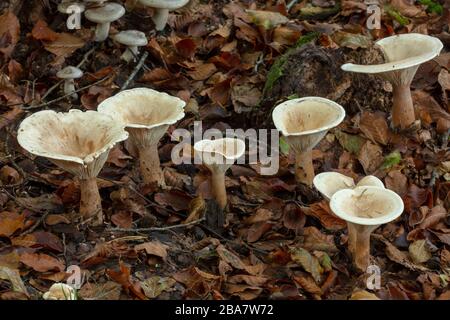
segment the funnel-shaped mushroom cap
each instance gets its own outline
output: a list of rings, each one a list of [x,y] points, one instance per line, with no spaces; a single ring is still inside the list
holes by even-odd
[[[283,135],[287,138],[288,143],[294,148],[296,152],[312,149],[324,136],[328,130],[340,124],[343,120],[345,116],[345,111],[342,106],[328,99],[317,97],[306,97],[287,101],[279,105],[273,110],[272,117],[277,130],[281,131]]]
[[[72,66],[68,66],[57,72],[57,77],[63,79],[75,79],[79,78],[83,76],[83,72],[77,67]]]
[[[189,1],[190,0],[138,0],[141,4],[155,8],[161,9],[165,9],[174,10],[182,7],[186,5]]]
[[[53,111],[47,110],[38,112],[25,119],[20,125],[17,138],[20,145],[30,153],[47,158],[63,169],[81,178],[96,177],[106,161],[109,151],[115,144],[128,138],[128,133],[124,130],[123,125],[107,115],[92,111],[71,110],[67,113],[57,113]]]
[[[386,63],[377,65],[366,65],[344,64],[341,68],[345,71],[371,74],[384,73],[416,67],[425,62],[430,60],[439,55],[440,51],[444,48],[442,42],[437,38],[421,34],[411,33],[409,34],[405,34],[397,35],[385,38],[378,41],[376,43],[382,50],[385,56]]]
[[[114,117],[123,124],[130,133],[135,143],[139,146],[147,146],[157,143],[164,134],[169,125],[173,124],[180,120],[184,117],[184,110],[185,102],[180,99],[161,92],[146,88],[134,88],[136,89],[125,90],[103,101],[98,107],[99,112],[108,114]]]
[[[117,20],[121,18],[125,13],[124,7],[119,4],[115,3],[107,3],[103,6],[99,7],[87,10],[86,9],[85,16],[89,21],[101,24],[104,23],[109,23]]]
[[[316,188],[322,195],[325,199],[329,201],[335,192],[344,189],[352,189],[356,187],[365,186],[371,186],[375,187],[384,188],[384,185],[381,180],[374,176],[367,176],[363,178],[355,185],[354,180],[350,177],[344,175],[337,172],[324,172],[315,176],[313,183]]]
[[[194,144],[194,149],[197,155],[201,157],[203,164],[213,171],[225,172],[232,164],[244,154],[245,150],[245,144],[241,139],[227,138],[211,140],[201,140]]]
[[[375,226],[387,223],[393,221],[401,215],[404,209],[404,205],[401,197],[394,192],[387,189],[369,186],[361,186],[354,189],[344,189],[337,192],[331,197],[330,207],[335,215],[348,222],[360,225],[371,226]]]

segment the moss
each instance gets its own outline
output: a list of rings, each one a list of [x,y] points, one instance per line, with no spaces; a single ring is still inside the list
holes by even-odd
[[[395,151],[385,156],[384,161],[381,167],[383,169],[389,169],[396,165],[400,163],[402,159],[401,155],[399,151]]]
[[[397,21],[400,25],[405,26],[409,24],[410,22],[410,20],[409,19],[405,17],[395,9],[389,6],[386,6],[386,11],[391,17],[392,18]]]
[[[300,37],[294,46],[287,50],[287,52],[276,59],[269,71],[267,77],[263,92],[263,96],[267,92],[271,90],[276,81],[283,76],[283,67],[293,49],[297,48],[314,40],[321,34],[317,32],[312,32]]]
[[[443,6],[438,3],[432,0],[419,0],[419,3],[423,5],[427,6],[427,11],[433,13],[435,13],[441,15],[443,14]]]

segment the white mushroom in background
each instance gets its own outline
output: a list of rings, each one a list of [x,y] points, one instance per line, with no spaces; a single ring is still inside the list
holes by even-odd
[[[335,215],[347,222],[349,238],[349,249],[352,254],[355,266],[361,271],[365,272],[370,263],[370,236],[373,231],[381,225],[388,223],[398,218],[402,213],[404,209],[404,205],[401,197],[394,192],[388,189],[370,186],[361,186],[354,189],[343,189],[333,194],[330,201],[330,208]]]
[[[142,4],[154,8],[155,10],[154,16],[152,18],[155,24],[156,30],[160,31],[164,29],[167,23],[169,15],[169,11],[178,9],[186,5],[190,0],[138,0]]]
[[[119,4],[115,3],[107,3],[102,6],[97,7],[89,9],[85,11],[85,16],[88,20],[97,24],[95,32],[95,36],[94,41],[101,42],[106,40],[108,36],[111,22],[113,22],[121,18],[125,14],[125,10],[123,6]]]
[[[55,283],[50,287],[49,291],[45,292],[43,295],[43,299],[46,300],[77,300],[77,295],[75,289],[68,285],[64,283]]]
[[[59,113],[49,110],[36,112],[24,120],[19,127],[17,139],[20,146],[32,154],[46,158],[64,170],[79,178],[81,196],[80,203],[80,214],[83,220],[92,225],[100,225],[103,221],[101,202],[96,179],[104,164],[110,151],[115,144],[128,138],[128,134],[124,129],[123,125],[108,115],[92,111],[71,110],[67,113]]]
[[[139,52],[138,47],[146,46],[148,44],[148,40],[143,32],[135,30],[128,30],[126,31],[122,31],[112,37],[115,41],[128,47],[127,48],[122,55],[121,58],[127,62],[136,61],[136,57],[138,56]]]
[[[168,94],[145,88],[136,88],[123,91],[103,101],[98,107],[98,111],[102,113],[106,113],[114,117],[125,126],[130,135],[130,139],[139,152],[139,158],[141,174],[144,182],[147,185],[165,186],[164,177],[160,165],[158,150],[158,144],[170,125],[175,123],[184,117],[184,110],[185,102],[179,98],[168,95]]]
[[[83,1],[88,3],[88,5],[93,6],[102,6],[108,1],[110,0],[85,0]]]
[[[61,13],[68,14],[77,13],[81,13],[85,11],[85,6],[82,2],[72,1],[68,1],[66,2],[62,2],[59,4],[58,5],[58,11]]]
[[[58,72],[57,72],[56,76],[61,79],[64,79],[64,94],[67,95],[71,95],[72,99],[76,99],[79,97],[78,96],[75,91],[75,86],[74,79],[77,79],[82,77],[83,76],[83,72],[78,68],[73,66],[68,66],[63,69]]]
[[[392,117],[393,127],[401,129],[406,129],[415,123],[415,113],[410,88],[411,83],[420,65],[438,56],[443,48],[442,42],[437,38],[421,34],[410,33],[392,36],[377,41],[376,45],[380,47],[384,54],[386,63],[377,65],[356,65],[351,63],[345,64],[341,67],[344,71],[378,75],[391,83],[393,87],[393,100]]]
[[[195,156],[199,156],[203,164],[208,168],[211,173],[210,182],[211,180],[212,195],[221,208],[225,208],[227,203],[227,198],[225,184],[225,173],[233,164],[239,158],[245,153],[245,144],[242,140],[233,138],[222,138],[224,139],[208,140],[201,140],[194,144]]]
[[[322,195],[328,202],[333,194],[340,190],[345,189],[352,189],[356,187],[363,186],[372,186],[377,187],[384,188],[384,185],[382,181],[376,177],[370,175],[363,178],[356,184],[353,178],[349,177],[337,172],[324,172],[319,174],[314,177],[313,183],[315,187]]]
[[[337,126],[342,122],[345,116],[345,111],[342,106],[328,99],[317,97],[306,97],[304,98],[290,100],[280,104],[273,111],[272,115],[273,121],[278,131],[280,131],[295,154],[296,160],[296,165],[295,174],[298,182],[311,186],[314,178],[314,169],[312,161],[312,150],[326,134],[328,130]]]

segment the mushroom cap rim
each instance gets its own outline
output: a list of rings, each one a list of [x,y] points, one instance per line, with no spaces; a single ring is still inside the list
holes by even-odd
[[[112,3],[107,3],[103,6],[90,9],[85,11],[85,17],[90,21],[99,24],[103,23],[107,23],[115,21],[121,18],[125,13],[125,8],[121,5],[117,3],[111,2]],[[110,15],[106,16],[104,15],[109,13]]]
[[[126,30],[118,33],[111,37],[115,40],[115,41],[121,44],[128,46],[139,46],[137,47],[145,46],[149,43],[144,33],[138,30]]]
[[[392,61],[380,64],[368,65],[364,65],[349,63],[342,65],[341,68],[343,71],[350,72],[372,74],[387,73],[397,71],[402,71],[406,69],[420,65],[428,61],[433,59],[438,56],[443,48],[443,43],[437,38],[421,34],[413,33],[404,34],[396,35],[388,37],[378,40],[375,44],[383,49],[382,44],[387,41],[391,40],[395,37],[409,36],[410,37],[418,36],[422,37],[427,37],[431,38],[430,40],[435,42],[436,46],[436,50],[421,55],[403,59],[396,61]]]
[[[313,134],[329,130],[339,125],[345,118],[346,111],[342,106],[335,102],[331,100],[325,98],[319,97],[313,97],[309,96],[311,97],[306,97],[288,100],[276,106],[272,112],[272,118],[277,130],[279,131],[286,137],[292,136],[297,137]],[[339,111],[339,117],[330,123],[324,126],[314,129],[297,132],[292,133],[286,132],[284,126],[281,128],[277,125],[278,121],[274,117],[277,109],[279,113],[280,109],[287,105],[294,104],[300,104],[309,101],[317,101],[322,103],[327,104],[333,107]]]
[[[72,66],[68,66],[64,68],[57,72],[56,76],[59,78],[64,79],[75,79],[80,78],[84,75],[83,74],[82,70],[77,67]]]
[[[139,0],[140,3],[146,6],[147,6],[158,9],[166,9],[173,10],[178,9],[186,5],[190,0],[177,0],[173,1],[159,0]]]
[[[245,152],[245,143],[241,139],[233,138],[222,138],[213,140],[208,139],[204,139],[197,142],[193,145],[194,150],[200,153],[217,153],[224,157],[225,159],[230,160],[236,160],[240,158]],[[223,141],[225,140],[231,140],[234,142],[236,142],[242,146],[241,150],[234,155],[232,156],[228,156],[222,152],[218,151],[207,151],[202,149],[202,145],[206,143]]]
[[[83,158],[78,157],[52,153],[48,152],[44,152],[38,151],[28,147],[23,141],[23,136],[18,133],[23,131],[23,125],[30,121],[33,117],[37,117],[42,116],[45,114],[68,114],[78,112],[82,113],[83,111],[77,109],[73,109],[68,112],[57,112],[53,110],[45,110],[37,112],[24,119],[20,125],[18,129],[17,141],[22,148],[35,155],[49,159],[60,161],[66,161],[76,163],[85,166],[90,163],[96,160],[99,156],[108,151],[112,149],[116,143],[121,142],[127,139],[129,134],[125,129],[120,137],[119,137],[112,143],[107,144],[93,153],[87,155]],[[92,110],[85,111],[83,112],[92,114],[97,112]],[[108,117],[114,121],[114,120],[111,116],[106,114],[101,114]],[[87,158],[91,161],[86,161]]]
[[[404,209],[404,204],[402,198],[398,194],[393,191],[389,189],[371,186],[362,186],[352,189],[343,189],[338,191],[332,196],[329,204],[332,211],[336,216],[347,222],[359,225],[366,226],[376,226],[388,223],[393,221],[399,217],[403,213]],[[364,189],[368,190],[372,189],[381,190],[386,193],[389,193],[392,198],[394,198],[398,205],[397,210],[387,214],[382,215],[381,217],[375,218],[365,218],[357,217],[353,216],[341,211],[340,209],[336,207],[336,199],[343,193],[354,192],[359,190]]]

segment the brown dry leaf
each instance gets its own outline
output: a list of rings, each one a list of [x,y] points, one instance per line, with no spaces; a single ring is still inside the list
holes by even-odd
[[[407,17],[416,17],[421,15],[423,16],[427,14],[420,8],[414,5],[414,2],[413,2],[406,0],[391,0],[390,3],[394,8],[398,10],[401,14]]]
[[[157,203],[162,206],[167,207],[165,206],[171,207],[175,210],[178,211],[187,210],[190,202],[193,199],[189,195],[183,192],[172,190],[173,191],[169,191],[162,193],[157,193],[154,198]]]
[[[12,269],[19,269],[20,263],[20,257],[16,250],[14,250],[7,254],[0,254],[0,266],[6,267]]]
[[[58,259],[45,254],[35,253],[23,253],[20,257],[20,262],[30,267],[36,271],[40,272],[55,271],[61,271],[65,270],[65,264]]]
[[[129,156],[124,153],[119,146],[115,146],[110,152],[108,156],[107,163],[111,163],[120,168],[125,168],[128,164],[128,160],[132,159],[133,158]]]
[[[59,224],[70,224],[71,222],[70,218],[66,215],[62,214],[51,214],[46,217],[45,222],[46,224],[51,226]]]
[[[3,15],[0,16],[0,39],[5,39],[6,46],[0,48],[0,52],[1,52],[8,57],[12,54],[15,46],[19,40],[20,36],[20,23],[17,17],[10,11],[6,11]],[[4,43],[1,40],[0,43]]]
[[[120,210],[112,215],[111,218],[111,222],[113,222],[117,227],[122,228],[128,229],[132,227],[133,219],[133,215],[131,212],[127,211]]]
[[[320,287],[315,283],[314,279],[310,276],[294,276],[293,278],[295,282],[296,282],[307,292],[313,295],[315,298],[320,300],[320,296],[322,295],[322,291]]]
[[[255,299],[260,295],[263,290],[262,288],[251,286],[246,285],[234,284],[227,283],[224,288],[225,292],[231,295],[232,296],[238,297],[242,300],[251,300]]]
[[[120,284],[126,292],[131,292],[137,297],[142,300],[147,300],[146,296],[143,294],[139,285],[137,282],[132,282],[131,275],[131,269],[121,262],[120,263],[120,270],[116,271],[111,269],[106,269],[106,274],[114,281]]]
[[[329,230],[334,231],[341,230],[346,228],[346,222],[343,220],[333,215],[330,208],[328,203],[326,201],[322,201],[313,204],[308,207],[302,207],[303,213],[310,216],[317,218],[324,227]]]
[[[403,174],[402,174],[400,170],[393,170],[388,173],[388,175],[385,179],[386,188],[392,190],[401,196],[405,195],[408,191],[408,181],[407,177]]]
[[[302,267],[306,271],[310,273],[314,279],[315,283],[320,283],[321,279],[321,275],[324,271],[319,261],[316,257],[312,255],[306,250],[302,248],[297,248],[291,247],[290,249],[291,259]]]
[[[5,165],[0,170],[0,185],[10,185],[17,184],[22,182],[22,178],[15,168]]]
[[[283,225],[287,228],[293,230],[297,233],[303,228],[306,222],[306,217],[301,208],[297,205],[293,203],[288,203],[285,207],[283,211]]]
[[[372,174],[380,167],[384,160],[383,156],[383,152],[382,148],[378,145],[371,142],[372,141],[367,141],[362,147],[358,156],[359,161],[363,167],[365,173],[368,175]]]
[[[324,234],[314,226],[304,228],[303,234],[303,241],[301,245],[302,247],[311,252],[316,251],[322,251],[326,252],[330,254],[339,252],[334,242],[334,235],[328,235]]]
[[[352,293],[352,295],[349,300],[380,300],[376,295],[367,291],[363,290],[359,290]]]
[[[192,71],[187,72],[187,75],[193,79],[194,80],[205,80],[207,79],[214,74],[217,70],[216,66],[212,63],[206,63],[202,64],[197,67]]]
[[[41,231],[35,231],[35,232],[21,236],[11,239],[12,244],[16,246],[28,247],[33,248],[43,248],[51,250],[58,252],[63,252],[64,249],[62,241],[54,234],[49,232]]]
[[[12,288],[14,291],[24,293],[28,297],[28,293],[26,288],[20,276],[20,274],[18,270],[7,268],[9,267],[0,266],[0,279],[10,281],[11,283]]]
[[[25,218],[24,214],[20,214],[8,212],[5,211],[0,213],[0,236],[7,237],[11,236],[13,234],[18,230],[23,228],[24,226]]]
[[[205,213],[206,209],[206,204],[205,200],[201,197],[200,196],[195,198],[189,203],[189,214],[185,221],[182,223],[188,223],[199,219],[203,217]]]
[[[269,210],[262,208],[258,208],[255,213],[251,215],[242,222],[245,224],[250,225],[255,223],[267,221],[273,218],[273,212]]]
[[[448,214],[447,210],[443,207],[439,205],[434,207],[433,207],[422,222],[420,223],[419,227],[422,229],[426,229],[432,227],[438,223],[441,219],[445,218]]]
[[[269,278],[262,276],[246,275],[240,274],[242,275],[237,275],[229,276],[227,280],[228,283],[238,284],[240,283],[244,283],[248,285],[257,287],[262,286],[269,280]]]
[[[8,111],[4,113],[2,113],[2,115],[0,119],[0,130],[7,126],[17,119],[19,116],[23,114],[24,110],[19,106],[14,106],[13,108]],[[8,102],[14,104],[19,103],[23,103],[22,99],[20,97],[18,101],[17,99],[16,102],[12,101],[8,99]]]
[[[421,239],[423,240],[417,240],[410,244],[409,248],[409,252],[410,256],[414,262],[414,263],[419,264],[423,263],[429,260],[432,256],[427,247],[427,240]]]
[[[251,243],[254,242],[258,241],[262,236],[270,230],[272,229],[273,223],[264,221],[262,222],[258,222],[254,224],[248,229],[247,236],[247,241]]]
[[[167,257],[167,249],[170,247],[166,245],[156,240],[157,241],[148,242],[141,244],[135,246],[134,248],[136,252],[143,250],[149,255],[153,255],[157,256],[161,258],[165,261]]]
[[[58,33],[55,32],[49,28],[47,23],[41,19],[35,24],[35,25],[32,30],[32,35],[34,39],[40,40],[53,42],[54,41],[58,38]]]
[[[40,196],[32,198],[33,197],[21,197],[17,198],[17,202],[24,207],[28,209],[36,212],[49,213],[61,213],[64,211],[64,207],[62,201],[58,195],[52,194],[44,194]]]
[[[54,41],[46,42],[44,46],[46,50],[52,53],[58,57],[56,58],[64,58],[70,55],[78,49],[83,47],[86,44],[83,40],[71,34],[67,33],[60,33]]]
[[[113,281],[107,281],[106,283],[100,284],[88,283],[84,284],[80,290],[78,291],[78,295],[85,300],[119,300],[121,291],[122,289],[121,285]]]
[[[194,56],[197,48],[197,46],[194,40],[189,38],[185,39],[183,39],[177,42],[175,45],[178,54],[179,54],[185,58],[189,59],[193,59]]]
[[[383,145],[388,144],[389,140],[389,130],[386,119],[384,114],[379,112],[373,113],[365,111],[361,115],[359,126],[361,130],[368,139],[375,143],[379,143]]]
[[[165,277],[154,276],[140,282],[141,288],[143,289],[144,293],[148,298],[153,299],[158,297],[161,293],[170,289],[177,282],[173,278]]]
[[[221,286],[221,277],[219,276],[208,273],[201,270],[196,267],[190,267],[190,268],[180,271],[174,274],[173,277],[176,281],[182,283],[187,289],[186,296],[190,298],[203,298],[208,295],[214,290],[219,290]]]

